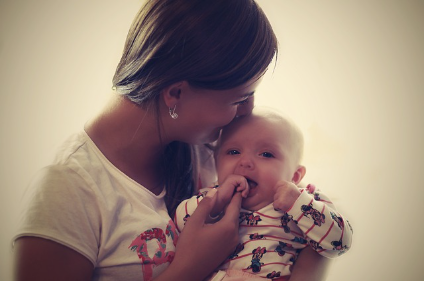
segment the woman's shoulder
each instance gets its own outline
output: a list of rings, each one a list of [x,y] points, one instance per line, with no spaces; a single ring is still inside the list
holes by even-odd
[[[61,145],[57,147],[53,160],[47,165],[38,170],[30,182],[29,189],[49,194],[72,192],[76,192],[82,189],[88,189],[92,180],[100,175],[104,169],[100,168],[102,160],[98,156],[87,135],[84,131],[71,134]]]
[[[70,159],[77,159],[81,161],[87,159],[87,156],[91,153],[92,155],[95,151],[94,147],[95,147],[94,143],[90,139],[85,131],[80,131],[72,134],[60,144],[55,152],[55,157],[52,164],[63,165],[69,165]]]
[[[74,175],[84,179],[87,181],[97,181],[107,175],[112,174],[111,179],[116,178],[119,180],[125,176],[107,159],[96,145],[90,138],[85,131],[80,131],[68,137],[58,148],[56,152],[55,157],[51,165],[45,168],[46,171],[67,177]]]
[[[98,195],[112,194],[121,195],[127,197],[138,197],[143,196],[160,201],[165,194],[154,196],[139,184],[131,179],[111,163],[90,138],[83,130],[68,137],[57,150],[55,158],[50,164],[39,170],[31,182],[32,188],[48,194],[53,193],[60,193],[67,196],[79,196],[83,194],[98,198]],[[107,201],[110,200],[110,196],[99,196]]]

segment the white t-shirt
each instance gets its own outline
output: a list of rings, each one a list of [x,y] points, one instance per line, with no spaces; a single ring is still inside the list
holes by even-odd
[[[125,175],[108,161],[84,131],[71,137],[63,144],[53,164],[41,170],[26,192],[26,202],[19,229],[14,239],[24,236],[42,237],[64,245],[78,252],[90,260],[95,267],[93,280],[149,280],[162,272],[173,258],[178,235],[174,225],[168,214],[164,201],[165,189],[158,197]]]

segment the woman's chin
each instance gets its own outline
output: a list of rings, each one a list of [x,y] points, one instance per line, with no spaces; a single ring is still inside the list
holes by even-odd
[[[221,129],[217,129],[216,131],[212,133],[209,137],[209,141],[206,143],[211,143],[216,141],[216,139],[217,141],[220,135]]]

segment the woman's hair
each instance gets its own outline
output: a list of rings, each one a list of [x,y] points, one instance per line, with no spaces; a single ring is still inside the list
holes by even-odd
[[[252,0],[147,0],[136,16],[129,31],[122,56],[113,78],[113,85],[117,92],[137,104],[143,107],[147,106],[153,102],[157,106],[159,94],[165,87],[180,81],[186,81],[192,86],[200,88],[218,90],[230,89],[242,85],[256,76],[264,74],[277,52],[277,39],[267,18],[258,5]],[[193,172],[193,163],[178,165],[172,165],[168,173],[177,175],[167,178],[173,178]],[[187,145],[179,145],[173,144],[173,148],[168,152],[180,155],[184,151],[186,161],[192,161],[191,150]],[[172,189],[187,188],[187,183],[174,183],[167,187],[167,191],[170,195]],[[181,158],[170,157],[179,163]],[[172,169],[177,166],[186,170]]]

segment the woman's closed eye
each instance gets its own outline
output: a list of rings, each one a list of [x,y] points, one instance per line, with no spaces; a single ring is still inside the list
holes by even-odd
[[[244,105],[248,103],[249,101],[249,97],[246,98],[240,101],[234,103],[234,105],[238,105],[236,106],[240,105]]]

